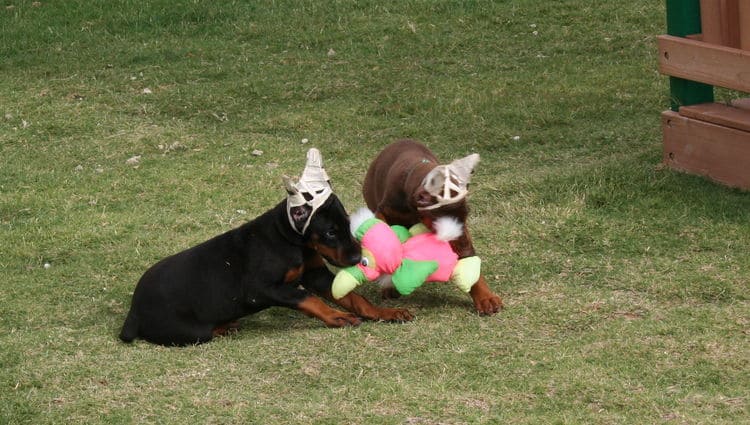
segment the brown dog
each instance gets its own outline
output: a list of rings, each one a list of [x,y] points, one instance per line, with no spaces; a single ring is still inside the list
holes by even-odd
[[[454,217],[465,226],[468,210],[465,198],[468,183],[471,173],[479,158],[476,153],[442,166],[432,152],[422,144],[412,140],[402,140],[387,146],[371,164],[367,172],[363,186],[363,195],[368,207],[380,218],[390,224],[399,224],[407,227],[421,222],[431,228],[432,223],[436,218],[448,215]],[[481,314],[491,315],[499,311],[503,306],[502,299],[491,291],[484,277],[480,276],[479,280],[471,287],[470,294],[477,310]],[[451,242],[454,251],[462,258],[475,255],[475,251],[467,228],[459,239]]]

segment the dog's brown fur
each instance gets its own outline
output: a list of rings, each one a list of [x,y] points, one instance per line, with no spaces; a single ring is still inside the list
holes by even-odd
[[[460,258],[476,255],[469,232],[465,225],[468,214],[468,209],[465,199],[454,204],[448,205],[432,210],[419,210],[418,207],[431,205],[436,201],[422,186],[423,178],[440,163],[433,153],[421,143],[411,140],[402,140],[387,146],[371,164],[367,172],[363,186],[363,195],[368,207],[380,218],[391,224],[410,226],[421,222],[430,227],[436,218],[448,215],[454,217],[464,224],[465,231],[463,236],[450,243]],[[479,280],[471,287],[470,295],[479,314],[491,315],[503,308],[502,299],[491,291],[484,277],[480,276]],[[393,295],[392,291],[385,295]]]

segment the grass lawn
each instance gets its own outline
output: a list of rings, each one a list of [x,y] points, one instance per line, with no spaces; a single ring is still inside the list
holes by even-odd
[[[665,424],[750,423],[750,194],[661,168],[660,114],[669,104],[667,79],[656,72],[655,36],[666,31],[662,1],[343,1],[276,0],[272,1],[4,0],[0,10],[0,424],[123,423],[468,424]],[[366,323],[357,328],[331,329],[295,311],[274,308],[244,319],[239,333],[201,346],[176,349],[117,340],[137,278],[155,261],[250,220],[283,199],[282,174],[300,173],[309,146],[321,149],[336,191],[351,212],[363,203],[359,190],[368,162],[390,141],[407,137],[423,140],[445,161],[476,152],[482,156],[470,194],[472,232],[490,285],[503,296],[507,309],[492,318],[475,315],[469,297],[448,285],[433,284],[388,305],[408,307],[417,317],[409,324]],[[380,303],[374,286],[361,292]]]

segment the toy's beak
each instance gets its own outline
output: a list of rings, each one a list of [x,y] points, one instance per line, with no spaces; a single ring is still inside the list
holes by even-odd
[[[339,299],[345,296],[357,287],[360,283],[349,270],[357,267],[355,266],[340,270],[337,274],[333,281],[331,291],[332,291],[332,295],[335,299]]]
[[[481,261],[479,257],[475,256],[469,256],[471,257],[466,257],[459,260],[452,273],[451,280],[464,292],[468,293],[473,285],[477,282],[481,274]]]

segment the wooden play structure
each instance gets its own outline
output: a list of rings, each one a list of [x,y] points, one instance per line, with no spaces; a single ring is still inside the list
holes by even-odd
[[[659,71],[670,77],[671,109],[662,113],[663,145],[663,161],[670,168],[704,176],[728,186],[750,190],[750,98],[736,100],[729,103],[714,103],[713,87],[717,86],[746,93],[750,93],[750,0],[667,0],[667,34],[658,37]]]

